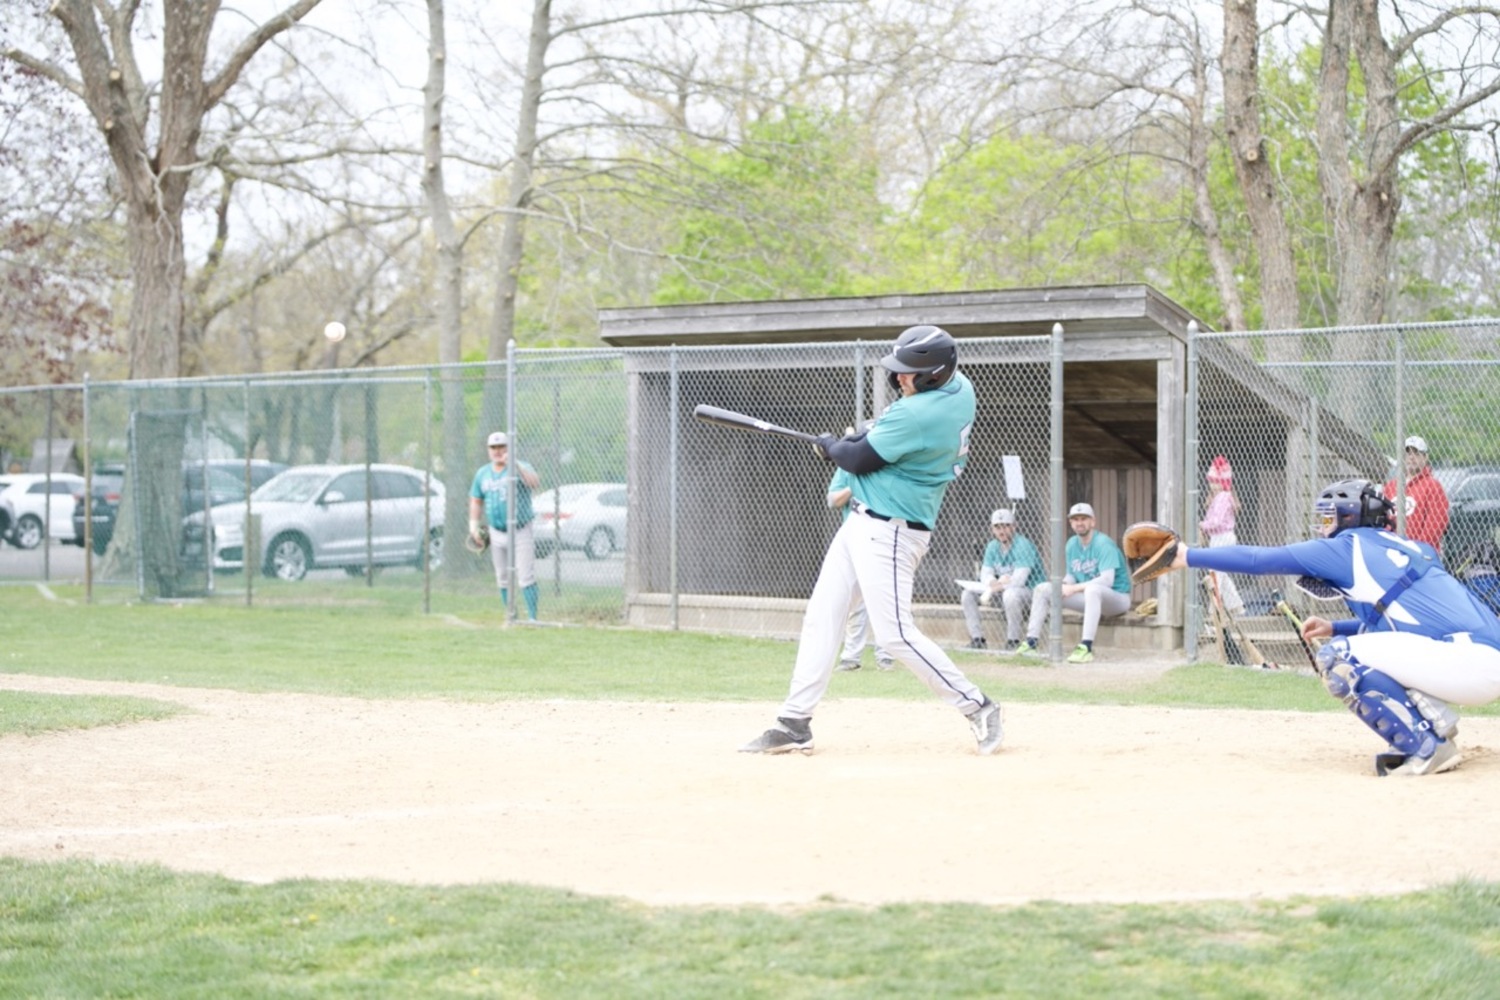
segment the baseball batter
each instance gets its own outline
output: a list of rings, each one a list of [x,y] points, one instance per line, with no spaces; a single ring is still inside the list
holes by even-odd
[[[937,326],[923,325],[906,329],[881,361],[892,389],[901,393],[866,432],[839,438],[823,434],[815,447],[819,454],[851,473],[851,510],[831,542],[806,608],[789,694],[773,727],[741,748],[742,752],[773,754],[814,751],[810,719],[828,686],[851,607],[862,593],[877,644],[902,662],[938,696],[967,716],[981,755],[994,754],[1003,740],[1002,712],[956,666],[940,647],[916,628],[911,605],[914,571],[926,552],[948,484],[961,473],[967,461],[976,405],[972,383],[957,369],[958,351],[953,337]]]
[[[1477,706],[1500,698],[1500,621],[1464,584],[1444,571],[1433,547],[1389,532],[1393,507],[1377,485],[1360,479],[1333,483],[1320,494],[1315,509],[1320,538],[1279,547],[1179,548],[1171,565],[1252,574],[1296,574],[1324,584],[1343,596],[1355,618],[1333,622],[1311,615],[1303,623],[1303,637],[1331,639],[1317,652],[1317,667],[1327,688],[1383,739],[1394,751],[1376,756],[1376,773],[1421,776],[1451,769],[1462,761],[1455,740],[1459,715],[1448,703]]]
[[[528,621],[536,621],[538,612],[538,589],[535,578],[535,551],[532,526],[533,516],[532,491],[540,485],[540,477],[529,464],[515,459],[515,512],[512,520],[507,499],[513,470],[505,432],[493,432],[488,439],[490,462],[476,471],[470,490],[469,533],[477,540],[481,523],[488,524],[491,559],[503,602],[509,607],[509,553],[511,542],[515,543],[517,578],[526,605]]]

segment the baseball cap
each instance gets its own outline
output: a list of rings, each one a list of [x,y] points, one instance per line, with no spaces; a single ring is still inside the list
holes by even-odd
[[[1427,443],[1422,436],[1412,435],[1405,439],[1404,447],[1424,453],[1428,453],[1428,448]]]
[[[1085,502],[1080,502],[1074,504],[1070,509],[1068,514],[1069,518],[1081,516],[1094,517],[1095,513],[1091,505]]]
[[[1015,521],[1013,510],[1005,509],[997,509],[992,513],[990,521],[991,525],[1006,524],[1014,525]]]
[[[506,433],[497,431],[489,435],[487,443],[491,447],[500,445],[504,445],[508,446],[508,437]]]

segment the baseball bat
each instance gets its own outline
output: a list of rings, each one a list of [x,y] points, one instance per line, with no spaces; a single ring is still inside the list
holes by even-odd
[[[1273,590],[1271,595],[1274,602],[1274,607],[1276,611],[1287,619],[1293,627],[1299,642],[1314,669],[1317,669],[1316,652],[1308,641],[1303,635],[1303,622],[1285,600],[1280,590]]]
[[[817,435],[795,430],[738,412],[704,404],[700,404],[694,407],[693,415],[698,419],[728,427],[741,430],[760,432],[806,442],[816,442]]]

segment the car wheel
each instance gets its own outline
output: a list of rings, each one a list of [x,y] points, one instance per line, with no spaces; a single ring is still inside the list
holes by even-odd
[[[304,538],[294,534],[285,534],[274,539],[269,549],[266,564],[266,575],[288,581],[299,581],[305,578],[312,561],[310,547]]]
[[[44,529],[42,521],[34,515],[27,514],[21,517],[17,523],[13,535],[13,540],[19,548],[27,550],[35,549],[42,541]]]
[[[601,560],[609,556],[614,550],[613,536],[607,528],[600,526],[594,528],[587,536],[584,547],[586,556],[591,560]]]

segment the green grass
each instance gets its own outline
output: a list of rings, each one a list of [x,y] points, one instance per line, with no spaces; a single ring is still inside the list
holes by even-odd
[[[657,908],[539,888],[508,886],[425,888],[380,883],[291,881],[256,887],[211,876],[174,874],[156,867],[0,861],[0,996],[281,997],[554,997],[558,998],[919,997],[1304,998],[1492,997],[1500,975],[1500,889],[1465,883],[1387,899],[1101,906],[1031,905],[1002,909],[965,905],[895,905],[861,911],[827,904],[792,913],[759,909]]]
[[[0,996],[305,997],[869,997],[1494,997],[1500,980],[1500,886],[1470,882],[1392,898],[1119,906],[1040,904],[1006,908],[959,905],[851,907],[831,901],[799,911],[656,907],[524,886],[414,887],[377,883],[293,881],[259,886],[141,866],[0,860]],[[27,587],[4,591],[7,627],[0,672],[378,697],[781,700],[795,650],[789,642],[620,629],[499,627],[502,617],[492,600],[426,618],[386,596],[342,606],[308,591],[304,600],[140,606],[51,602]],[[1080,688],[1043,665],[1014,666],[987,656],[958,654],[964,667],[999,700],[1344,711],[1313,678],[1193,665],[1138,681]],[[0,753],[24,731],[155,718],[172,708],[141,699],[59,698],[0,692]],[[927,700],[931,695],[906,672],[837,674],[830,695]]]
[[[0,736],[11,734],[34,735],[50,731],[132,723],[167,718],[180,713],[184,709],[179,705],[138,697],[89,695],[69,696],[5,690],[0,690]]]

